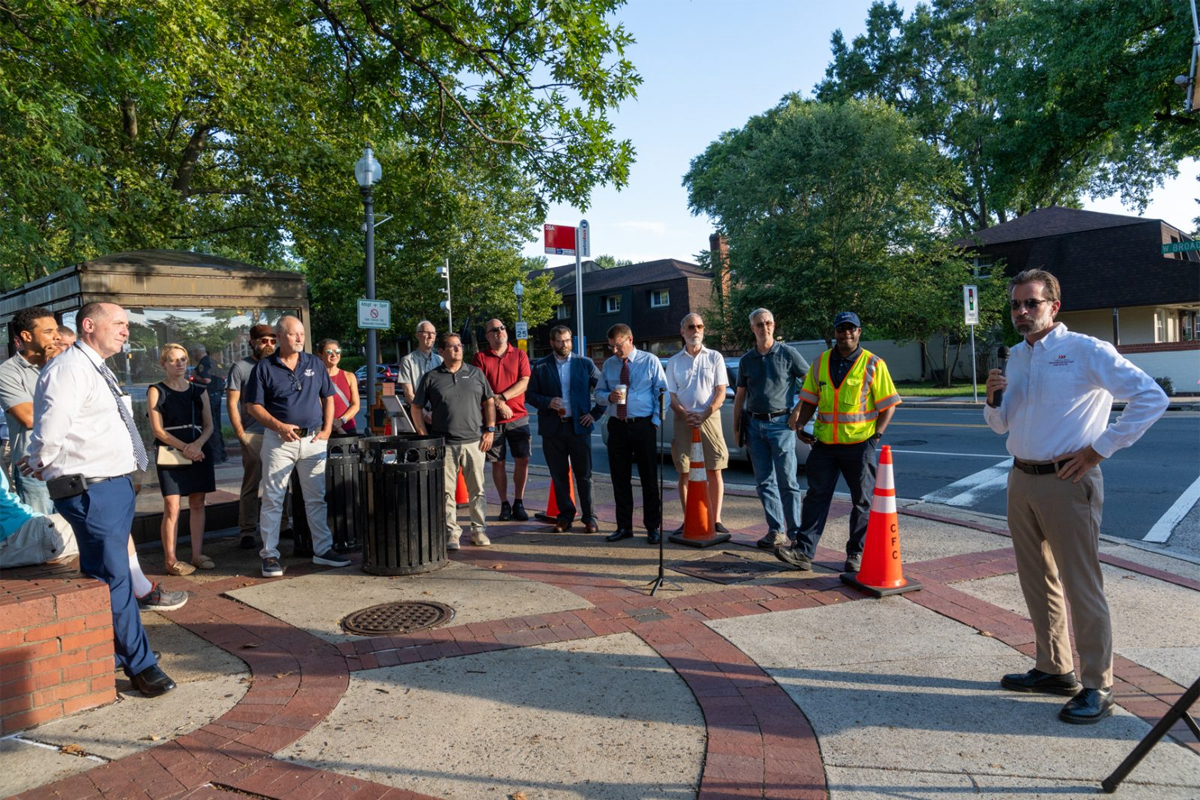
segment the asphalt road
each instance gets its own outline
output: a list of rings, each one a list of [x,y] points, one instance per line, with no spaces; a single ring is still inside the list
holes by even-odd
[[[884,441],[893,448],[897,494],[902,498],[919,499],[996,515],[1005,514],[1005,482],[1009,467],[1004,438],[993,433],[984,423],[978,409],[930,409],[911,403],[900,407]],[[1105,481],[1105,501],[1102,534],[1124,538],[1163,541],[1200,498],[1200,414],[1189,412],[1168,412],[1141,440],[1102,465]],[[754,487],[753,475],[748,464],[735,462],[725,474],[727,484]],[[608,474],[607,454],[598,432],[593,435],[594,470]],[[668,458],[663,460],[664,479],[671,484],[678,478]],[[534,448],[533,462],[545,464],[539,448]],[[839,483],[839,491],[848,491],[843,481]],[[807,484],[800,474],[802,489]]]

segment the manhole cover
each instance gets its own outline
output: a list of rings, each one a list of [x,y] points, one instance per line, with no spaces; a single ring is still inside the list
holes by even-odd
[[[781,564],[749,559],[727,551],[718,555],[702,559],[677,562],[669,566],[672,570],[716,583],[728,584],[750,580],[757,577],[790,568]]]
[[[374,606],[351,613],[341,620],[341,625],[346,632],[369,636],[408,633],[441,625],[453,619],[455,612],[451,607],[437,602],[392,602]]]
[[[909,440],[900,440],[891,442],[892,446],[906,447],[928,445],[928,440],[912,439]]]

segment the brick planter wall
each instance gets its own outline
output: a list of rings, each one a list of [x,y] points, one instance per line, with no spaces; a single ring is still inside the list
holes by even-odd
[[[108,589],[103,583],[80,574],[73,566],[43,566],[5,570],[0,576],[0,733],[7,734],[109,702],[116,698],[112,620]]]

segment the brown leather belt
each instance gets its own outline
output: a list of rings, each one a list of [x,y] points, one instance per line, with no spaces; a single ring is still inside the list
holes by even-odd
[[[1065,460],[1053,463],[1033,463],[1023,461],[1014,457],[1013,462],[1013,467],[1028,474],[1035,475],[1039,475],[1056,474],[1059,469],[1069,463]]]

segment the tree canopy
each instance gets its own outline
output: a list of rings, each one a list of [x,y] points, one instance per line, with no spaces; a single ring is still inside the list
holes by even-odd
[[[333,310],[362,293],[361,203],[351,170],[364,145],[374,146],[385,173],[376,190],[378,212],[395,218],[378,229],[379,296],[400,299],[417,317],[433,313],[440,298],[424,289],[436,263],[457,257],[507,274],[550,200],[584,206],[594,185],[624,185],[634,153],[630,142],[614,138],[609,112],[634,93],[641,80],[623,54],[632,39],[609,15],[624,0],[510,0],[499,4],[476,0],[310,0],[195,0],[184,4],[143,0],[0,0],[0,291],[98,254],[144,248],[195,249],[275,268],[304,269],[314,287],[314,303]],[[465,282],[460,290],[487,304],[490,295]]]
[[[957,223],[966,233],[1051,205],[1077,205],[1084,194],[1103,196],[1120,193],[1125,202],[1144,207],[1153,188],[1176,173],[1179,160],[1200,151],[1200,120],[1183,113],[1183,95],[1172,79],[1187,72],[1193,27],[1187,3],[1134,0],[935,0],[917,5],[907,19],[895,3],[876,2],[869,11],[866,32],[848,44],[839,30],[832,37],[832,61],[815,93],[824,101],[876,97],[892,105],[916,126],[922,137],[955,161],[965,181],[957,195]]]

